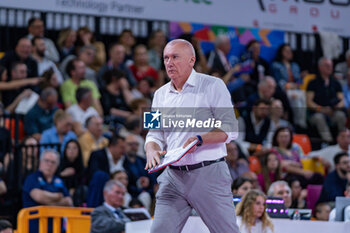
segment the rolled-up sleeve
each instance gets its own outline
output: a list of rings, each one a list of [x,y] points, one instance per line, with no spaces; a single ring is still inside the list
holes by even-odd
[[[238,136],[238,122],[236,118],[233,105],[231,100],[231,96],[225,84],[221,79],[217,79],[217,81],[213,83],[213,87],[211,89],[210,95],[208,99],[213,110],[214,116],[216,120],[220,120],[222,123],[220,129],[224,131],[227,135],[227,139],[226,139],[225,143],[229,143],[230,141],[235,140]]]

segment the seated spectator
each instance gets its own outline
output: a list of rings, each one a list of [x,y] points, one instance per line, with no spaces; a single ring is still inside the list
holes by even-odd
[[[337,79],[341,81],[342,80],[346,79],[346,77],[350,70],[350,49],[346,52],[345,57],[345,61],[337,64],[335,67],[335,76],[338,76]]]
[[[231,45],[230,38],[226,35],[218,35],[215,41],[215,50],[211,51],[208,58],[208,66],[211,70],[215,70],[219,72],[221,75],[225,74],[230,70],[231,66],[231,65],[227,57],[231,49]]]
[[[349,69],[345,77],[345,82],[342,87],[344,95],[344,103],[346,111],[348,116],[350,115],[350,69]],[[350,53],[349,54],[350,56]]]
[[[291,208],[303,209],[307,207],[306,202],[306,198],[308,193],[307,190],[302,188],[301,183],[298,179],[294,179],[289,181],[289,184],[291,188],[292,192],[292,203]]]
[[[123,165],[125,158],[124,154],[125,152],[125,139],[121,137],[114,135],[110,140],[107,148],[106,148],[92,152],[89,160],[88,167],[88,177],[91,178],[96,171],[102,171],[107,174],[111,174],[118,170],[124,170]]]
[[[31,135],[39,141],[41,137],[42,132],[47,129],[52,127],[54,125],[53,121],[53,117],[55,113],[58,109],[57,104],[57,91],[50,87],[46,87],[41,93],[39,99],[32,109],[25,115],[24,122],[24,128],[27,135]]]
[[[147,76],[138,82],[137,87],[133,88],[131,91],[133,98],[145,98],[149,100],[152,100],[154,93],[154,85],[155,87],[154,80],[150,77]]]
[[[37,84],[42,80],[35,79],[34,83],[28,82],[30,83],[24,82],[22,85],[16,86],[15,85],[11,88],[7,88],[1,93],[2,97],[2,101],[8,112],[13,113],[21,100],[28,97],[33,93],[32,89],[35,89],[35,83]],[[27,79],[27,67],[25,63],[21,62],[14,62],[11,67],[10,71],[12,79],[11,79],[16,85],[16,81],[20,82]],[[26,85],[23,84],[26,83]]]
[[[69,27],[68,28],[62,29],[59,33],[57,41],[58,49],[59,49],[60,61],[63,61],[65,57],[66,57],[70,55],[74,55],[75,53],[76,32],[76,31]]]
[[[31,40],[35,37],[40,37],[44,39],[45,45],[47,49],[45,51],[45,57],[52,61],[56,63],[59,62],[59,54],[56,47],[54,43],[51,39],[44,37],[45,30],[45,26],[43,21],[39,18],[34,17],[29,19],[28,24],[28,34],[26,37],[30,40]]]
[[[258,174],[258,181],[260,186],[262,190],[266,193],[272,183],[278,180],[282,179],[281,167],[281,163],[276,154],[268,152],[262,156],[261,168],[262,172]]]
[[[73,129],[75,133],[79,136],[81,136],[86,130],[84,126],[87,119],[92,116],[99,116],[98,112],[92,107],[93,99],[92,95],[92,91],[88,88],[80,87],[76,90],[75,98],[76,96],[77,104],[72,105],[65,111],[68,113],[73,117]]]
[[[63,109],[64,107],[61,95],[60,94],[60,83],[59,83],[56,75],[52,68],[46,71],[42,74],[43,81],[40,85],[40,89],[42,90],[48,87],[54,88],[56,90],[58,98],[58,102],[57,105],[61,108]]]
[[[253,185],[250,179],[243,177],[238,177],[238,178],[234,180],[231,187],[233,195],[236,196],[240,196],[242,197],[249,191],[253,188]]]
[[[133,47],[134,47],[136,43],[136,39],[133,33],[130,29],[124,29],[121,33],[118,39],[118,41],[125,49],[125,55],[124,62],[128,63],[126,64],[129,65],[133,60]]]
[[[284,111],[283,105],[281,101],[278,99],[273,99],[271,102],[270,119],[271,119],[272,129],[274,132],[277,128],[284,127],[288,127],[292,129],[293,128],[291,124],[287,121],[283,119]]]
[[[119,70],[108,70],[103,76],[106,86],[100,90],[102,95],[101,101],[105,115],[111,115],[124,122],[126,118],[132,114],[129,109],[128,104],[132,101],[133,97],[129,89],[129,85],[125,78],[125,74]]]
[[[134,115],[142,117],[144,109],[150,108],[150,101],[148,99],[144,98],[134,98],[130,103],[130,108],[132,112]]]
[[[121,207],[123,204],[123,198],[125,194],[126,190],[125,186],[118,181],[114,180],[109,180],[106,184],[103,190],[104,198],[105,201],[102,206],[97,207],[91,214],[91,228],[90,232],[93,233],[107,233],[105,232],[121,233],[125,231],[125,223],[130,221],[123,213]]]
[[[120,182],[127,188],[129,184],[129,178],[126,172],[121,170],[117,170],[119,171],[115,171],[112,175],[111,173],[111,179],[116,180]],[[129,204],[132,199],[132,197],[130,193],[129,193],[127,189],[124,197],[123,207],[128,208],[129,206]]]
[[[350,221],[350,206],[346,206],[344,209],[344,221]],[[336,215],[336,208],[333,208],[329,215],[329,221],[335,221]],[[350,182],[348,182],[346,188],[345,192],[344,190],[344,195],[346,198],[350,198]]]
[[[137,199],[132,199],[129,203],[129,207],[132,208],[145,208],[142,202]]]
[[[245,155],[249,155],[255,153],[253,152],[258,152],[262,149],[268,146],[272,143],[267,140],[271,140],[272,136],[268,135],[272,133],[272,126],[270,118],[269,119],[270,102],[266,100],[260,99],[255,102],[251,112],[247,117],[238,117],[239,127],[239,135],[237,141],[241,147],[242,150]]]
[[[154,81],[158,82],[158,74],[156,70],[151,66],[149,64],[148,58],[147,49],[145,45],[140,44],[135,47],[134,52],[134,64],[133,64],[129,67],[131,71],[132,71],[134,76],[138,82],[142,80],[143,78],[147,77],[151,77]],[[157,87],[159,87],[163,84],[162,83],[158,83]]]
[[[42,205],[53,206],[72,206],[72,200],[66,187],[61,179],[55,175],[60,162],[60,157],[59,153],[54,150],[46,150],[41,153],[40,157],[39,170],[32,174],[27,177],[23,185],[22,200],[24,208]],[[30,220],[29,226],[31,232],[38,232],[38,219]],[[51,221],[49,221],[49,229],[51,228],[50,225]]]
[[[4,57],[0,60],[0,65],[3,65],[9,71],[10,71],[13,63],[18,62],[24,63],[27,67],[27,72],[25,76],[25,78],[30,77],[38,77],[38,66],[35,60],[30,56],[32,51],[32,47],[31,42],[29,39],[25,38],[20,38],[22,39],[19,39],[16,46],[14,50],[7,52],[6,53]],[[9,81],[12,80],[12,74],[10,73],[9,77]]]
[[[323,141],[330,143],[333,142],[333,137],[330,130],[329,125],[336,125],[338,130],[342,130],[345,126],[346,120],[346,116],[344,110],[344,97],[341,86],[338,81],[333,78],[333,64],[331,60],[327,58],[320,58],[318,63],[319,75],[307,85],[307,106],[309,109],[311,115],[310,120],[311,125],[317,128],[317,130],[321,137]]]
[[[60,84],[63,83],[63,78],[61,73],[58,69],[56,65],[53,61],[48,59],[45,55],[46,49],[46,45],[45,41],[43,37],[37,37],[37,36],[32,38],[32,43],[33,49],[32,58],[37,62],[38,66],[38,76],[42,76],[45,71],[49,69],[53,69]]]
[[[40,144],[51,144],[60,143],[61,145],[61,153],[62,155],[64,150],[67,142],[72,139],[77,139],[76,135],[72,130],[73,121],[71,116],[67,113],[60,109],[58,110],[57,110],[53,117],[54,125],[54,126],[44,131],[43,132],[40,140]]]
[[[103,115],[103,111],[99,99],[101,95],[96,85],[92,82],[84,79],[85,73],[85,63],[78,59],[72,59],[67,65],[67,73],[71,78],[65,81],[60,87],[60,91],[65,107],[68,108],[72,105],[77,103],[76,95],[76,91],[79,87],[83,87],[88,88],[92,91],[93,102],[93,106],[100,115]]]
[[[36,171],[37,171],[39,163],[39,155],[38,144],[38,140],[31,136],[30,136],[22,140],[22,165],[21,163],[22,170],[22,174],[21,172],[22,178],[22,182],[20,183],[23,183],[25,178],[30,174]]]
[[[281,181],[276,181],[271,184],[267,192],[267,195],[270,197],[279,197],[283,199],[285,207],[288,208],[290,208],[292,203],[292,196],[291,189],[288,184],[287,182],[283,181],[279,180]]]
[[[140,118],[140,116],[135,115],[131,115],[131,116],[127,118],[125,123],[125,127],[120,129],[119,133],[120,135],[121,136],[126,138],[127,136],[132,135],[137,139],[139,145],[137,153],[138,155],[139,156],[146,159],[146,156],[144,148],[145,141],[143,136],[141,136],[143,132],[142,129],[142,124]]]
[[[7,220],[2,219],[1,221],[0,219],[0,233],[12,233],[13,231],[13,227],[11,223]]]
[[[244,159],[244,155],[239,156],[241,152],[238,145],[233,141],[229,142],[231,143],[226,144],[227,154],[226,161],[228,165],[232,180],[234,180],[239,177],[244,173],[248,171],[249,171],[249,169],[248,162]]]
[[[149,49],[148,51],[149,63],[155,70],[161,70],[162,66],[163,52],[166,42],[166,37],[163,31],[159,29],[157,30],[152,32],[150,36],[149,37],[148,45]]]
[[[253,95],[248,96],[247,102],[247,106],[248,110],[249,111],[254,104],[258,99],[262,99],[266,100],[270,102],[272,101],[276,90],[276,83],[274,79],[270,76],[267,76],[260,80],[257,87],[257,92],[252,94]]]
[[[268,233],[272,233],[274,229],[272,222],[266,211],[266,200],[267,198],[264,193],[258,190],[251,190],[245,195],[244,195],[240,203],[239,202],[236,209],[237,223],[241,233],[256,233],[261,232]]]
[[[293,132],[287,127],[279,127],[275,132],[273,138],[273,151],[281,162],[281,166],[283,171],[287,172],[285,179],[289,180],[290,179],[296,178],[300,181],[303,188],[306,188],[307,184],[323,184],[323,177],[321,174],[312,172],[308,170],[304,170],[302,166],[301,159],[304,155],[301,147],[297,144],[292,142],[293,136]]]
[[[77,52],[77,56],[75,55],[70,55],[65,58],[61,63],[60,65],[60,69],[64,76],[65,80],[69,79],[69,75],[67,72],[67,66],[70,61],[74,59],[78,59],[82,61],[85,65],[85,74],[84,76],[85,80],[88,80],[92,82],[97,86],[98,84],[96,78],[96,71],[91,68],[90,67],[90,66],[93,62],[96,55],[96,48],[92,45],[88,45],[90,46],[84,46],[80,48]]]
[[[334,170],[335,169],[334,158],[335,155],[341,152],[345,152],[349,154],[350,152],[349,147],[350,149],[350,130],[348,129],[344,129],[339,132],[337,137],[336,140],[337,140],[337,144],[329,146],[326,147],[320,150],[315,151],[311,151],[308,155],[308,157],[313,158],[315,157],[320,159],[323,164],[328,170],[329,172]]]
[[[87,129],[84,134],[82,134],[79,138],[79,142],[82,150],[83,162],[84,166],[87,167],[90,156],[93,151],[102,149],[108,146],[108,139],[103,136],[103,119],[99,116],[92,116],[86,119],[85,125],[86,129]]]
[[[125,138],[126,146],[126,155],[125,160],[123,166],[129,178],[129,182],[128,189],[133,198],[138,198],[149,211],[153,194],[153,187],[156,182],[156,178],[154,174],[150,174],[144,169],[146,165],[146,159],[142,158],[137,154],[139,146],[137,139],[134,135],[130,134]]]
[[[103,79],[103,77],[106,71],[111,70],[117,69],[123,71],[128,82],[130,86],[131,87],[132,87],[136,86],[137,82],[131,71],[125,63],[124,61],[125,55],[125,50],[124,46],[118,43],[113,43],[115,44],[110,45],[109,51],[109,55],[110,59],[104,66],[102,66],[98,72],[97,79],[99,83],[99,88],[104,88],[105,86],[105,82]]]
[[[84,169],[82,157],[82,152],[78,141],[73,139],[69,141],[68,141],[66,145],[65,149],[63,153],[63,157],[60,168],[60,176],[64,182],[65,185],[69,191],[72,196],[74,192],[77,187],[83,184],[84,179],[83,174],[84,176]]]
[[[329,204],[327,203],[318,203],[315,208],[314,211],[315,220],[322,221],[329,221],[330,211],[331,213],[331,208]]]
[[[349,181],[350,165],[350,159],[348,154],[344,152],[339,152],[334,158],[335,169],[333,172],[329,173],[324,182],[320,196],[318,201],[319,203],[326,202],[331,202],[335,201],[336,197],[339,196],[344,196],[344,192],[346,187],[346,185],[350,180]]]
[[[96,49],[96,55],[94,60],[90,66],[93,70],[98,71],[98,70],[106,61],[106,52],[105,47],[103,42],[97,41],[96,40],[94,36],[92,31],[87,27],[86,26],[84,27],[80,27],[77,32],[77,37],[76,46],[78,51],[81,47],[93,45]]]

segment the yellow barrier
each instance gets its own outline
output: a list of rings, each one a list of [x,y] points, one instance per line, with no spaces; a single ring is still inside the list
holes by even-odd
[[[17,222],[18,226],[17,229],[17,233],[29,233],[29,220],[34,219],[39,219],[39,233],[47,233],[48,225],[48,218],[53,218],[53,233],[61,233],[61,218],[67,218],[66,233],[89,233],[90,231],[91,220],[90,216],[93,208],[63,207],[39,206],[35,207],[25,208],[20,211],[17,217]]]

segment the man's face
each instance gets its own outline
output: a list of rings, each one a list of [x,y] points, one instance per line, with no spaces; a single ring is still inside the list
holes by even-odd
[[[45,154],[40,161],[39,168],[39,170],[43,173],[45,177],[53,177],[58,167],[59,163],[57,156],[53,153],[49,152]]]
[[[135,59],[135,63],[142,64],[147,64],[148,62],[148,56],[147,49],[143,47],[139,47],[136,51],[135,49],[135,53],[134,55]]]
[[[229,143],[227,144],[226,145],[227,152],[227,156],[226,158],[228,162],[236,161],[238,160],[239,152],[236,144],[234,143]]]
[[[347,175],[345,174],[350,173],[350,160],[349,156],[342,156],[339,161],[339,162],[336,166],[337,170],[344,175]]]
[[[332,60],[328,59],[323,59],[323,60],[319,66],[319,70],[321,75],[324,76],[325,76],[329,77],[333,72],[333,65]]]
[[[64,135],[68,133],[71,129],[72,130],[73,125],[73,121],[72,117],[69,116],[65,118],[59,121],[58,121],[56,126],[57,130],[60,134],[64,134]]]
[[[329,215],[331,211],[331,209],[329,205],[323,205],[320,209],[320,211],[318,212],[316,212],[316,216],[317,220],[324,221],[328,221],[329,219]]]
[[[85,64],[83,63],[85,62],[80,61],[76,61],[75,63],[74,61],[74,65],[75,69],[70,73],[72,73],[72,77],[75,77],[81,79],[81,80],[84,79],[86,68]]]
[[[259,90],[262,95],[262,98],[267,100],[271,99],[275,92],[276,86],[276,84],[274,80],[270,79],[268,79],[265,84],[266,85],[260,86]]]
[[[118,160],[122,157],[125,152],[125,141],[121,139],[119,139],[117,144],[115,145],[110,146],[109,148],[112,155],[114,159]]]
[[[13,80],[18,80],[25,79],[27,76],[27,66],[24,64],[20,64],[18,65],[17,65],[15,69],[12,70],[11,75]]]
[[[284,201],[285,206],[288,208],[290,207],[292,203],[290,189],[289,191],[288,187],[282,184],[281,184],[274,186],[274,197],[279,197],[283,199]]]
[[[32,34],[34,36],[43,37],[44,35],[44,25],[43,21],[39,20],[41,19],[36,19],[33,23],[28,29],[30,34]]]
[[[101,117],[97,117],[97,116],[92,118],[90,123],[89,124],[88,129],[91,133],[93,135],[97,138],[101,137],[103,133],[103,121]]]
[[[82,52],[79,57],[81,61],[82,60],[85,64],[85,65],[89,66],[90,65],[93,63],[96,55],[96,52],[92,49],[84,49],[86,50]]]
[[[350,130],[347,130],[342,132],[338,135],[337,140],[337,141],[341,148],[348,148],[350,144]]]
[[[125,56],[125,48],[121,45],[117,45],[113,47],[110,52],[110,57],[113,64],[118,64],[118,65],[122,63],[123,63]]]
[[[176,43],[174,44],[169,44],[165,47],[163,55],[164,59],[164,64],[168,75],[170,79],[174,81],[177,80],[186,80],[190,74],[194,65],[195,61],[195,58],[191,53],[190,49],[183,44],[181,43]]]
[[[114,185],[110,191],[108,192],[104,192],[104,197],[106,202],[113,207],[117,209],[118,208],[122,206],[124,202],[124,196],[126,191],[124,188],[117,186],[119,185]]]
[[[137,154],[139,146],[139,142],[138,142],[136,137],[132,135],[131,135],[126,138],[126,149],[127,153],[132,153]]]
[[[44,57],[44,55],[46,48],[45,41],[42,39],[36,39],[35,42],[35,48],[34,48],[36,53],[41,57]]]
[[[261,119],[265,119],[269,114],[269,105],[263,104],[265,103],[261,103],[257,106],[253,106],[253,110],[255,114],[255,117]]]
[[[57,106],[58,96],[55,94],[53,94],[49,96],[48,97],[46,100],[47,108],[50,109],[55,108],[53,107]]]
[[[82,100],[82,102],[83,102],[85,106],[92,106],[93,102],[93,98],[92,93],[90,90],[89,92],[85,94]]]
[[[224,40],[220,45],[219,49],[226,55],[230,52],[231,48],[231,43],[229,38],[228,38]]]
[[[30,40],[25,38],[22,38],[18,43],[15,49],[18,56],[23,60],[27,59],[30,55],[32,51],[32,46]]]

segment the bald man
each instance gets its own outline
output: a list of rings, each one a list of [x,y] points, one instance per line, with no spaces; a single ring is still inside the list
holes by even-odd
[[[147,159],[146,170],[155,166],[160,162],[160,156],[164,155],[166,150],[170,150],[180,147],[184,147],[195,140],[199,140],[197,146],[179,161],[167,167],[158,178],[159,188],[156,197],[156,205],[154,221],[152,226],[151,233],[162,232],[176,233],[181,231],[193,208],[194,208],[212,233],[233,232],[239,232],[236,222],[235,212],[230,187],[232,180],[229,170],[224,158],[227,154],[225,144],[238,137],[237,121],[234,115],[230,95],[222,80],[214,77],[198,73],[193,68],[196,59],[194,49],[188,41],[178,39],[170,42],[166,46],[163,53],[166,70],[171,81],[158,89],[155,93],[152,105],[152,109],[165,108],[180,112],[185,108],[195,111],[201,108],[201,114],[194,115],[192,119],[214,118],[224,122],[225,127],[219,127],[203,130],[189,126],[182,130],[172,127],[170,131],[164,128],[159,130],[150,130],[147,135],[145,146]],[[225,122],[233,124],[228,127]]]

